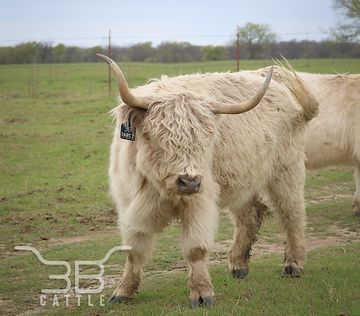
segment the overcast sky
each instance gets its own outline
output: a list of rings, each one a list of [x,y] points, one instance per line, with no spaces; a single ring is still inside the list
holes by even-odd
[[[156,45],[163,41],[186,41],[196,44],[224,44],[233,39],[237,25],[241,26],[248,22],[268,24],[281,40],[300,39],[320,40],[327,37],[326,31],[337,23],[336,15],[332,7],[332,0],[217,0],[117,0],[0,0],[0,46],[13,45],[20,42],[33,40],[40,41],[50,41],[55,44],[61,42],[70,45],[88,46],[103,45],[107,43],[106,36],[110,28],[114,44],[123,45],[130,45],[138,42],[151,41]]]

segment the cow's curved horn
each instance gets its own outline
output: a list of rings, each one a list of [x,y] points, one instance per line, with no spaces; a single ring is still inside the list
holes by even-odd
[[[209,106],[214,114],[238,114],[243,113],[252,109],[257,106],[266,92],[270,83],[272,77],[273,69],[272,65],[265,81],[263,85],[256,95],[249,100],[241,103],[218,103],[220,102],[213,103]]]
[[[121,98],[124,103],[130,106],[145,109],[147,110],[149,105],[149,100],[146,98],[133,95],[130,91],[126,80],[121,70],[117,64],[112,59],[105,55],[98,53],[96,53],[97,56],[102,59],[106,62],[108,63],[116,78],[117,79],[119,92]]]

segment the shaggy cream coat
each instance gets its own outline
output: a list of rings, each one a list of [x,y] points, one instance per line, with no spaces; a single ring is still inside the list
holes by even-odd
[[[305,125],[317,112],[317,103],[298,77],[283,68],[277,68],[279,82],[272,81],[264,97],[256,108],[246,113],[235,115],[214,115],[209,108],[210,102],[241,102],[253,96],[262,85],[264,79],[257,73],[214,73],[187,75],[171,78],[165,77],[132,90],[135,95],[151,97],[151,103],[147,111],[120,104],[113,112],[117,121],[112,144],[109,173],[112,195],[117,207],[124,244],[132,246],[121,282],[111,300],[122,301],[133,297],[139,285],[143,266],[150,254],[153,235],[175,220],[180,222],[183,230],[181,242],[183,254],[188,263],[190,296],[193,306],[200,304],[209,305],[213,303],[214,291],[207,268],[207,258],[213,244],[218,221],[218,208],[229,208],[234,220],[234,240],[229,250],[229,267],[234,276],[240,278],[247,273],[250,248],[263,216],[262,207],[255,207],[264,192],[268,195],[277,209],[287,236],[285,255],[285,273],[296,276],[302,271],[305,255],[304,231],[305,221],[303,192],[304,180],[304,165],[303,138]],[[200,175],[202,179],[200,194],[182,195],[176,191],[175,180],[179,174]],[[120,124],[130,120],[136,128],[136,140],[132,142],[119,139]]]

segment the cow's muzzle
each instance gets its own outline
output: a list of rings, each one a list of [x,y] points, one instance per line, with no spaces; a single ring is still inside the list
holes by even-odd
[[[199,193],[201,184],[201,177],[199,176],[191,177],[183,175],[179,175],[177,179],[177,187],[180,193],[190,194]]]

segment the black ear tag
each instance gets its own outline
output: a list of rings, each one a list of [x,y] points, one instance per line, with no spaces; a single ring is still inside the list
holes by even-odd
[[[120,138],[123,139],[131,141],[135,141],[136,130],[131,121],[132,120],[128,120],[128,121],[121,124],[120,131]]]

